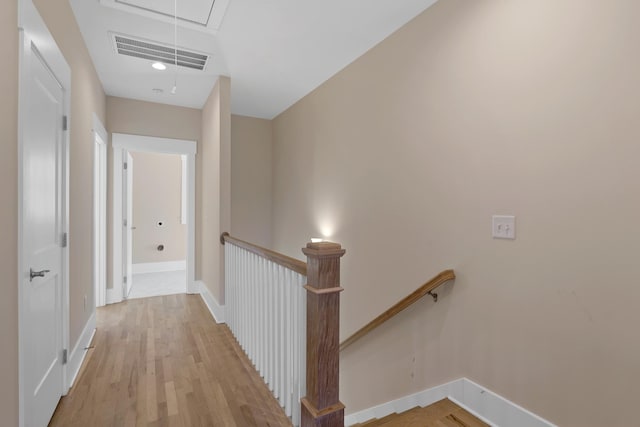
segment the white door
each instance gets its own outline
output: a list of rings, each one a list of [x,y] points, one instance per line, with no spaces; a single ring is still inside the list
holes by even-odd
[[[124,219],[123,224],[123,243],[124,263],[123,267],[126,279],[124,293],[127,298],[133,286],[132,269],[133,235],[132,237],[133,223],[133,159],[130,153],[126,151],[125,160],[123,167],[123,215]]]
[[[23,128],[23,243],[25,271],[22,276],[22,320],[21,333],[23,338],[24,404],[25,426],[36,427],[47,425],[64,390],[63,379],[62,303],[63,287],[63,220],[64,146],[63,133],[64,89],[32,45],[31,51],[25,53],[27,92],[23,100],[26,104]]]

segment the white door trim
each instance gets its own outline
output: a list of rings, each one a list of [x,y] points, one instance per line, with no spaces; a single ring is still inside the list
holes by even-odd
[[[93,260],[95,303],[97,308],[106,304],[107,249],[106,245],[107,227],[107,148],[108,134],[104,126],[95,113],[93,113],[93,124],[94,172],[93,201],[94,205],[93,220]]]
[[[122,200],[122,160],[124,151],[136,151],[183,155],[187,155],[187,176],[188,180],[187,187],[188,191],[187,202],[187,293],[194,294],[199,292],[195,283],[195,170],[196,166],[195,159],[197,148],[197,141],[182,140],[135,135],[112,133],[113,158],[113,227],[112,231],[113,245],[112,287],[107,298],[107,303],[115,303],[123,300],[123,253],[122,248],[123,242],[122,237],[123,209]]]
[[[23,171],[24,145],[24,128],[27,122],[26,97],[28,93],[26,55],[30,52],[32,42],[38,47],[38,52],[64,89],[63,113],[70,121],[71,89],[71,70],[55,41],[31,0],[18,0],[18,23],[20,50],[19,63],[18,165],[18,269],[19,347],[19,364],[18,368],[19,380],[19,426],[23,427],[25,423],[25,406],[24,397],[25,389],[24,378],[26,369],[25,364],[25,314],[22,307],[23,294],[22,289],[24,277],[29,272],[25,259],[23,208],[24,186]],[[62,342],[63,348],[69,349],[69,250],[68,246],[62,250]],[[62,211],[62,232],[69,232],[69,131],[63,133],[63,158]],[[61,388],[65,394],[69,391],[67,366],[63,364],[63,383]]]
[[[125,234],[127,236],[125,245],[124,246],[125,255],[124,264],[124,276],[128,279],[125,286],[123,288],[125,292],[123,298],[128,298],[133,284],[132,264],[133,256],[133,232],[133,185],[134,163],[133,157],[129,151],[127,150],[125,164],[127,165],[126,178],[126,182],[124,188],[126,195],[121,199],[126,201],[126,205],[123,211],[126,215],[125,220],[127,223]]]

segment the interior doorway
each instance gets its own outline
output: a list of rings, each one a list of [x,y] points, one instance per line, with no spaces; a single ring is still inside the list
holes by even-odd
[[[114,175],[113,206],[113,282],[108,297],[109,303],[123,301],[131,291],[131,283],[135,287],[136,272],[133,267],[133,255],[135,251],[132,247],[133,235],[138,232],[138,225],[133,222],[135,217],[129,207],[133,205],[133,186],[135,182],[131,173],[137,164],[135,157],[137,153],[148,153],[178,155],[177,159],[182,165],[182,156],[184,156],[184,174],[185,178],[184,207],[179,206],[179,212],[185,211],[184,219],[186,223],[186,249],[184,265],[186,276],[183,292],[197,293],[194,277],[195,273],[195,164],[196,142],[144,136],[121,134],[112,134],[113,151],[113,171]],[[166,222],[161,218],[156,219],[154,226],[160,228],[164,227]],[[155,251],[165,250],[159,248],[164,242],[156,242]],[[152,191],[162,193],[162,188],[157,188]],[[137,269],[138,273],[144,272],[143,266]],[[166,264],[163,268],[172,268]],[[182,183],[176,183],[182,188]],[[180,214],[181,222],[184,216]]]
[[[186,175],[186,164],[182,160],[185,155],[129,151],[127,157],[127,172],[124,176],[128,183],[124,187],[127,193],[126,199],[127,213],[131,227],[126,230],[128,243],[125,248],[128,275],[126,297],[129,299],[181,293],[186,293],[186,263],[187,241],[186,195],[188,191]]]

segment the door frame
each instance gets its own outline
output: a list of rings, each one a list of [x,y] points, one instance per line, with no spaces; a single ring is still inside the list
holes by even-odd
[[[122,154],[126,154],[123,159],[127,166],[126,174],[122,175],[126,177],[126,183],[122,188],[126,195],[122,198],[123,202],[126,198],[126,209],[122,210],[126,213],[126,219],[127,225],[123,235],[126,235],[126,244],[123,246],[125,253],[123,265],[124,271],[123,273],[128,279],[125,286],[123,286],[124,292],[123,299],[127,299],[130,293],[133,282],[132,274],[133,248],[133,186],[134,164],[133,157],[130,151],[126,151]]]
[[[113,157],[113,218],[112,237],[113,241],[112,250],[112,286],[107,292],[107,304],[120,302],[124,299],[123,266],[123,240],[122,236],[123,212],[122,194],[123,152],[128,151],[136,151],[169,154],[185,155],[187,159],[187,187],[188,191],[187,200],[187,253],[186,257],[187,271],[187,281],[186,292],[190,294],[199,293],[195,281],[195,186],[196,166],[195,157],[197,150],[197,145],[196,141],[173,139],[148,136],[112,133]]]
[[[23,427],[25,422],[25,401],[24,396],[26,392],[24,383],[25,365],[25,314],[23,308],[23,281],[28,272],[26,261],[24,238],[24,170],[23,166],[24,154],[24,129],[28,122],[26,104],[29,88],[27,83],[29,58],[32,53],[31,45],[37,46],[37,51],[63,88],[64,92],[63,107],[64,114],[67,118],[67,130],[63,132],[62,143],[63,147],[62,166],[62,233],[68,233],[69,227],[69,158],[70,136],[69,130],[71,97],[71,70],[55,41],[31,0],[18,0],[18,24],[20,51],[19,56],[19,97],[18,120],[18,270],[18,327],[19,341],[18,345],[19,405],[19,426]],[[62,305],[61,309],[62,341],[62,349],[69,349],[69,244],[62,248]],[[68,365],[62,364],[62,395],[67,394],[70,387]]]
[[[93,117],[93,130],[94,166],[93,177],[94,181],[93,186],[93,246],[94,296],[96,307],[100,307],[106,305],[107,261],[107,193],[108,189],[107,174],[107,153],[108,134],[104,126],[96,114],[94,112]]]

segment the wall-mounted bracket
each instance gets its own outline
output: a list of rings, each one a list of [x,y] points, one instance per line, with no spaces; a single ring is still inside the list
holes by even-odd
[[[438,300],[438,294],[432,291],[429,291],[427,294],[431,296],[433,298],[434,302],[437,302]]]

